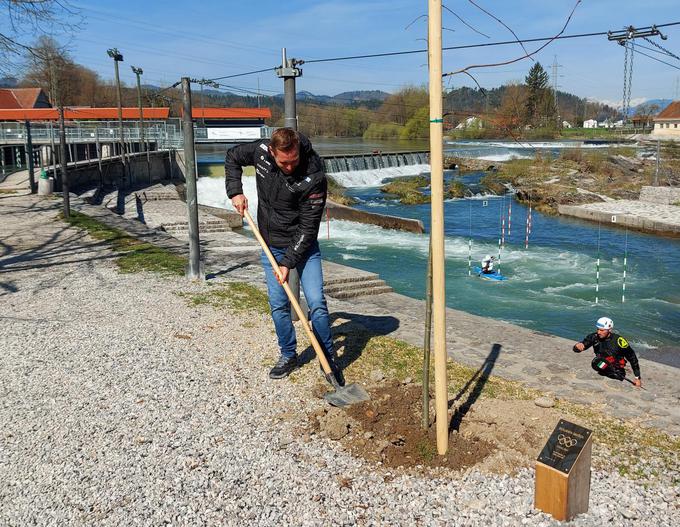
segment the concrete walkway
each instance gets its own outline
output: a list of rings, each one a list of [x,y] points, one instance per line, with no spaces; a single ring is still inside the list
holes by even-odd
[[[641,359],[641,368],[646,390],[634,389],[632,385],[598,377],[590,368],[591,350],[578,355],[571,351],[573,341],[455,310],[447,309],[447,350],[452,359],[473,367],[481,367],[492,353],[492,348],[500,346],[500,352],[494,361],[492,374],[518,381],[573,402],[595,404],[613,415],[680,435],[680,369]],[[388,335],[421,347],[423,342],[424,302],[394,293],[386,293],[347,301],[329,298],[329,305],[335,325],[341,324],[344,331],[365,328],[378,335]],[[207,277],[220,276],[263,285],[263,275],[259,260],[259,249],[250,238],[234,232],[210,233],[202,239],[202,245]],[[187,241],[149,228],[138,221],[123,218],[100,206],[86,204],[74,196],[72,200],[74,208],[136,236],[178,252],[187,252]],[[6,197],[0,200],[0,212],[19,214],[22,210],[35,209],[40,201],[36,196]],[[361,271],[324,261],[324,272],[328,275],[342,273],[350,275]],[[3,235],[2,243],[8,248],[21,242]],[[54,224],[54,210],[45,213],[45,226]]]
[[[563,215],[627,227],[648,232],[680,236],[680,206],[660,204],[636,200],[613,200],[611,201],[592,203],[574,206],[570,205],[559,205],[559,213]]]

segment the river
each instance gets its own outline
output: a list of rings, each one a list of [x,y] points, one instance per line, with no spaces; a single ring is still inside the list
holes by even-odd
[[[507,196],[446,200],[445,205],[446,263],[446,300],[450,307],[576,340],[594,330],[594,322],[600,315],[614,318],[616,330],[627,337],[641,356],[665,361],[663,355],[672,353],[676,362],[680,326],[680,241],[569,218],[546,216],[533,210],[529,247],[525,248],[527,208]],[[398,292],[416,298],[424,298],[428,236],[387,230],[368,225],[332,220],[319,231],[325,259],[378,273]],[[381,193],[378,187],[386,178],[422,173],[429,175],[427,165],[420,165],[396,172],[392,169],[333,174],[358,201],[356,208],[422,220],[429,232],[430,204],[405,206]],[[527,144],[499,141],[465,141],[445,144],[447,153],[497,161],[517,157],[532,157],[537,151],[554,154],[579,142],[544,142]],[[425,143],[372,142],[321,139],[313,142],[319,153],[360,152],[428,149]],[[471,253],[473,266],[486,254],[498,255],[498,243],[503,215],[506,219],[505,244],[501,252],[501,271],[509,279],[499,284],[468,275],[468,258]],[[222,178],[201,177],[199,181],[199,199],[202,203],[228,207]],[[224,153],[223,148],[210,152],[199,152],[199,173],[219,173]],[[600,256],[599,303],[595,303],[597,252]],[[623,257],[627,256],[626,296],[622,303]],[[466,183],[475,183],[481,173],[465,174]],[[246,193],[254,194],[254,183],[246,177]],[[457,177],[457,171],[446,171],[445,178]],[[511,205],[511,226],[508,234],[507,217]],[[606,145],[581,145],[585,148],[602,148]]]

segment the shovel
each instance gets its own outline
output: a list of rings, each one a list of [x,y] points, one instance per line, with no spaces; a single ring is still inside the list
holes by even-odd
[[[342,407],[369,400],[370,398],[368,394],[364,388],[357,384],[351,384],[344,387],[340,386],[319,343],[314,334],[307,317],[303,312],[288,283],[284,282],[282,285],[290,301],[312,344],[327,380],[333,387],[335,391],[326,393],[324,397],[332,406]],[[246,209],[243,214],[254,233],[269,261],[276,275],[280,277],[280,270],[278,264],[261,235],[250,214]]]

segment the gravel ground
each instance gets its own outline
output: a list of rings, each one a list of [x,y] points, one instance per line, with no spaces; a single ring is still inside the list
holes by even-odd
[[[276,358],[276,342],[268,317],[188,304],[177,292],[206,289],[208,285],[145,274],[120,275],[104,247],[52,221],[55,204],[42,202],[30,210],[18,198],[0,201],[3,246],[13,248],[0,259],[0,292],[3,328],[0,346],[0,525],[446,525],[559,525],[548,516],[533,510],[533,471],[525,470],[514,477],[486,475],[473,470],[464,474],[432,477],[390,472],[350,456],[330,440],[295,433],[307,413],[326,403],[309,395],[315,364],[306,365],[309,374],[278,382],[267,379],[268,364]],[[680,525],[677,475],[662,474],[657,483],[636,483],[613,473],[593,472],[589,513],[578,517],[573,525]]]

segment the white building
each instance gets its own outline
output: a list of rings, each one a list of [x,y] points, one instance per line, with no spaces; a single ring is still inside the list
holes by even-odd
[[[565,120],[566,121],[562,121],[562,127],[565,128],[572,128],[572,126],[569,122]]]
[[[596,120],[594,119],[590,119],[583,122],[583,128],[597,128],[598,124]]]
[[[666,136],[671,136],[680,137],[680,101],[674,101],[669,105],[653,119],[654,123],[654,128],[651,135]]]

